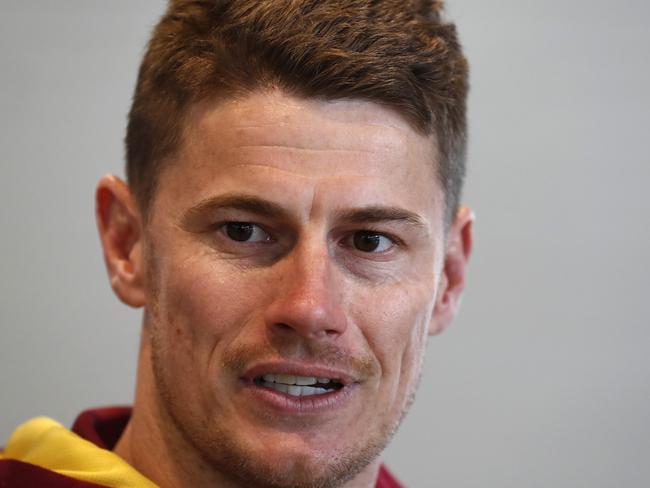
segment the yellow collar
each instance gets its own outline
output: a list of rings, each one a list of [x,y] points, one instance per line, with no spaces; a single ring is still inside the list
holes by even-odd
[[[19,426],[11,436],[1,457],[27,462],[72,478],[113,488],[157,488],[155,484],[147,479],[121,458],[112,452],[98,447],[92,443],[83,439],[54,420],[44,417],[37,417]]]

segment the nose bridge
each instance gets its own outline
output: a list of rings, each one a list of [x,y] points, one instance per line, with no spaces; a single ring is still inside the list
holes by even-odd
[[[311,242],[303,244],[292,257],[293,263],[291,263],[291,275],[293,282],[288,285],[291,287],[295,287],[293,291],[299,296],[304,295],[306,298],[315,299],[319,296],[325,298],[327,293],[336,291],[328,288],[332,272],[332,265],[326,246]]]
[[[341,334],[345,329],[345,318],[341,309],[341,284],[335,265],[330,255],[326,240],[312,237],[300,241],[290,254],[286,256],[278,270],[278,284],[272,302],[268,308],[266,316],[267,325],[275,329],[287,332],[292,331],[296,334],[311,338],[321,338]]]

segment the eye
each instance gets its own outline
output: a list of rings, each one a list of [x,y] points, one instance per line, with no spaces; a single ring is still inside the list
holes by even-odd
[[[227,236],[234,241],[241,242],[256,242],[271,241],[271,236],[258,225],[248,222],[229,222],[223,225],[223,230]]]
[[[378,253],[387,251],[395,245],[394,241],[382,234],[371,231],[359,231],[354,233],[352,238],[354,247],[362,252],[373,253]]]

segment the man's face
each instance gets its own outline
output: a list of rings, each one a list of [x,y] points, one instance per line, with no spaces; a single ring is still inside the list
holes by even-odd
[[[236,478],[292,486],[337,483],[359,472],[383,449],[411,401],[418,380],[444,256],[443,195],[435,177],[435,145],[432,138],[419,135],[396,113],[365,101],[326,102],[294,98],[278,92],[264,92],[243,99],[199,106],[191,113],[180,154],[162,170],[146,233],[147,293],[145,340],[150,340],[157,393],[174,429],[212,465]]]

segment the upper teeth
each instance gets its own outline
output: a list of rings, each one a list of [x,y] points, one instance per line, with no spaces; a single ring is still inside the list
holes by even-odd
[[[289,385],[295,385],[302,386],[313,385],[317,383],[326,384],[332,381],[328,378],[323,378],[300,376],[291,375],[283,374],[267,374],[263,376],[264,381],[271,383],[279,383]]]
[[[325,394],[331,391],[325,384],[338,381],[328,378],[324,378],[300,376],[283,374],[267,374],[262,376],[261,386],[268,388],[293,396],[308,396]]]

